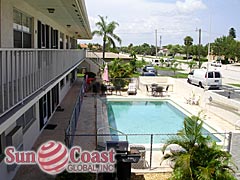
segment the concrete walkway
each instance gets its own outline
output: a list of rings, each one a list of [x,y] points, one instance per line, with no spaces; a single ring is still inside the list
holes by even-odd
[[[76,101],[76,99],[79,93],[81,85],[82,84],[80,80],[77,80],[73,85],[67,94],[64,98],[60,105],[64,110],[63,112],[57,111],[53,114],[52,118],[49,120],[49,124],[52,124],[57,125],[55,129],[51,130],[47,129],[44,129],[41,134],[38,138],[34,145],[32,149],[36,151],[42,143],[43,143],[50,140],[54,140],[59,141],[65,144],[64,142],[65,136],[65,130],[69,124],[69,120],[72,114],[73,109]],[[55,179],[55,177],[47,174],[41,171],[38,165],[24,165],[19,168],[19,169],[14,179],[15,180],[31,180],[35,179],[42,180]],[[83,103],[83,107],[82,107],[84,110],[85,106],[84,108],[85,103]]]
[[[83,105],[81,109],[80,115],[77,126],[74,139],[74,143],[72,144],[79,146],[84,150],[92,151],[96,149],[96,137],[94,136],[79,136],[77,135],[90,134],[96,134],[96,126],[95,122],[96,116],[95,111],[96,113],[95,97],[90,94],[88,94],[84,97],[83,101]]]

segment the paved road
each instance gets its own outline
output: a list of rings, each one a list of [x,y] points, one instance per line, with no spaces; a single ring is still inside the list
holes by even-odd
[[[235,83],[240,84],[240,63],[238,64],[231,65],[233,64],[224,65],[220,68],[217,68],[221,71],[223,78],[223,84]],[[188,65],[182,63],[181,66],[181,67],[184,71],[184,72],[188,73],[190,69],[189,70]],[[144,58],[146,62],[152,62],[150,61],[156,57],[145,57],[139,56],[138,59],[140,59]],[[165,74],[163,75],[167,75],[169,74]]]
[[[223,65],[223,68],[222,66],[221,70],[223,77],[223,83],[236,83],[240,84],[240,64],[239,66],[233,65]]]

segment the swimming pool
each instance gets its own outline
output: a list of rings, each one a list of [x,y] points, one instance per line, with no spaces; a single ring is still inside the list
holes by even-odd
[[[162,135],[154,135],[154,143],[160,143],[169,137],[163,134],[176,134],[179,130],[183,128],[183,121],[186,116],[183,112],[178,109],[168,101],[107,101],[108,121],[110,126],[126,134],[160,134]],[[150,143],[150,135],[134,135],[136,136],[129,135],[128,140],[132,143]],[[125,138],[124,135],[119,137],[114,137],[122,140]],[[204,130],[204,133],[207,133],[209,131]],[[117,133],[113,131],[109,130],[113,133]]]

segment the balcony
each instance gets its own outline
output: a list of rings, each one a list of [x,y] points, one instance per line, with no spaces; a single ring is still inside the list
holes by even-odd
[[[86,52],[83,50],[54,50],[32,49],[0,49],[0,117],[14,107],[46,85],[50,82],[62,76],[66,72],[83,61],[86,56]]]

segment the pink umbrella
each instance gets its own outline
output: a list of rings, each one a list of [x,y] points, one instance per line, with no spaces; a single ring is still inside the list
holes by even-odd
[[[104,74],[103,72],[102,78],[104,81],[109,82],[108,68],[107,63],[104,68]]]

